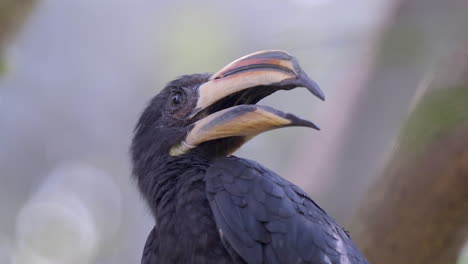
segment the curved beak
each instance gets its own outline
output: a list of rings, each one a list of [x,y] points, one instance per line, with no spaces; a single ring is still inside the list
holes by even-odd
[[[180,144],[173,147],[170,154],[174,156],[182,154],[204,142],[227,137],[242,137],[244,142],[263,132],[278,128],[290,126],[303,126],[318,129],[316,125],[311,122],[290,114],[269,107],[252,104],[266,96],[280,90],[289,90],[299,87],[304,87],[319,98],[324,100],[324,94],[315,82],[311,80],[301,68],[295,58],[283,51],[271,50],[257,52],[243,57],[232,62],[210,77],[209,81],[199,86],[197,103],[189,118],[193,118],[202,111],[207,115],[194,123],[184,140]],[[221,101],[236,95],[239,97],[232,102],[228,100],[221,106],[214,109],[209,107]],[[226,151],[231,154],[238,146],[233,146],[233,150]],[[250,98],[240,103],[241,98]]]
[[[232,62],[210,77],[209,81],[199,86],[197,104],[190,117],[194,116],[201,111],[216,102],[228,96],[250,88],[262,86],[269,94],[279,90],[289,90],[298,87],[304,87],[321,100],[325,100],[324,94],[319,87],[302,69],[295,58],[283,51],[275,50],[268,50],[253,53],[240,58]]]

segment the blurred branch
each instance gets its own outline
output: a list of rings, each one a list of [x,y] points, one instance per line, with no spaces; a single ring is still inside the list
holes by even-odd
[[[464,63],[460,64],[465,68],[459,69],[460,63],[444,67],[435,76],[429,91],[420,100],[408,119],[399,139],[399,146],[383,174],[370,190],[363,202],[352,227],[354,237],[371,262],[383,264],[390,263],[455,263],[468,235],[468,193],[466,189],[468,182],[468,75],[458,73],[467,71],[468,54],[462,50],[449,59],[464,57]]]
[[[24,20],[31,10],[36,2],[36,0],[0,0],[0,44],[3,48],[8,38],[23,24]]]
[[[28,15],[35,5],[37,1],[35,0],[0,0],[0,74],[4,69],[4,65],[1,53],[3,53],[5,48],[9,41],[23,23]]]

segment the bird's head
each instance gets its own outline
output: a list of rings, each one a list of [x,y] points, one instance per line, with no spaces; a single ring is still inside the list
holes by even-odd
[[[265,131],[288,126],[303,126],[319,129],[311,122],[300,118],[292,114],[282,112],[271,107],[256,105],[263,98],[279,90],[290,90],[297,87],[304,87],[318,97],[323,100],[324,96],[317,84],[309,78],[299,65],[296,59],[283,51],[260,51],[235,60],[214,74],[197,74],[183,76],[171,82],[157,95],[150,102],[142,114],[136,127],[131,149],[136,175],[143,171],[147,171],[150,163],[158,162],[166,162],[172,158],[176,158],[193,155],[200,155],[209,159],[229,155],[251,138]]]

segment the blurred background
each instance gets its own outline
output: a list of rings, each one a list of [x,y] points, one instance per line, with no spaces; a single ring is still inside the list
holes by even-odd
[[[261,102],[312,120],[322,128],[320,132],[298,128],[288,128],[263,134],[245,145],[236,155],[256,160],[304,188],[314,199],[352,233],[356,228],[356,239],[370,259],[383,264],[384,255],[400,255],[414,263],[437,263],[432,256],[447,251],[447,257],[441,263],[468,262],[459,258],[468,231],[468,129],[468,0],[372,0],[350,1],[322,0],[201,1],[101,0],[0,0],[0,263],[139,263],[144,243],[154,221],[139,194],[131,177],[128,150],[133,127],[145,104],[169,81],[182,74],[216,71],[234,59],[255,51],[267,49],[283,49],[297,57],[304,69],[323,89],[327,98],[326,103],[317,100],[303,89],[277,93]],[[426,220],[428,225],[423,234],[408,234],[412,243],[400,249],[394,245],[405,238],[405,229],[384,241],[396,222],[413,229]],[[423,245],[427,249],[420,259],[404,253]],[[399,213],[400,203],[411,207],[414,217],[403,219],[412,213]],[[370,244],[387,251],[373,255]],[[443,236],[443,241],[434,246],[429,242]],[[422,176],[412,182],[412,174]]]

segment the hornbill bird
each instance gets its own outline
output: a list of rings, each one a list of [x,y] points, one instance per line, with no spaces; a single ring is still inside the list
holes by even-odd
[[[238,59],[213,74],[201,74],[185,75],[171,82],[151,100],[142,114],[135,128],[131,149],[134,176],[139,189],[150,208],[156,222],[146,241],[141,264],[164,263],[272,263],[332,263],[337,264],[368,263],[343,228],[342,228],[301,189],[263,166],[253,161],[233,156],[233,152],[252,137],[269,130],[291,126],[318,127],[311,122],[266,106],[256,105],[258,101],[279,90],[290,90],[297,87],[304,87],[322,100],[324,96],[317,84],[309,78],[299,65],[296,59],[284,51],[271,50],[257,52]]]

